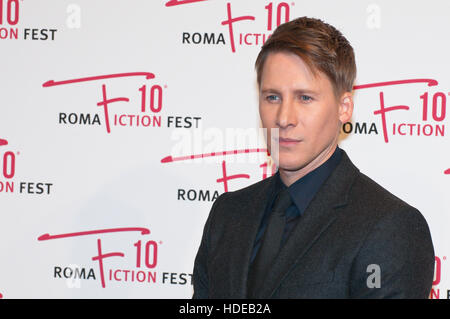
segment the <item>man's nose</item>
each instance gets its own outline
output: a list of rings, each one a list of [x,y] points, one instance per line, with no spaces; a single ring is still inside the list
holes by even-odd
[[[297,118],[295,106],[294,102],[290,99],[286,99],[281,103],[277,114],[277,126],[281,128],[285,128],[289,126],[296,126],[297,122]]]

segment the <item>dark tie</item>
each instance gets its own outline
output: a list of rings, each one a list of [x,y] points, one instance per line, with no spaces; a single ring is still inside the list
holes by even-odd
[[[285,188],[278,194],[273,206],[260,248],[250,268],[248,280],[248,297],[253,299],[256,295],[259,287],[261,283],[265,278],[270,267],[273,263],[280,249],[284,230],[286,223],[286,217],[285,210],[291,205],[292,201],[287,188]]]

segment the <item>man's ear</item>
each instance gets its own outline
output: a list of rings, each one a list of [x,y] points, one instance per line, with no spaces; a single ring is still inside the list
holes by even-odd
[[[352,92],[345,92],[341,97],[339,101],[339,119],[341,123],[345,123],[350,121],[352,117],[353,109],[354,105]]]

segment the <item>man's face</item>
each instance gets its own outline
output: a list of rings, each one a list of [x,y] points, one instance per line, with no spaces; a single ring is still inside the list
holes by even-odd
[[[341,123],[350,120],[353,107],[353,101],[350,92],[338,100],[335,96],[332,85],[327,76],[318,71],[315,77],[302,59],[294,54],[282,52],[275,52],[268,55],[264,64],[261,78],[259,102],[260,117],[264,128],[279,128],[279,141],[275,136],[268,135],[268,148],[279,146],[278,158],[274,158],[280,169],[287,171],[311,170],[323,163],[333,152],[337,144]]]

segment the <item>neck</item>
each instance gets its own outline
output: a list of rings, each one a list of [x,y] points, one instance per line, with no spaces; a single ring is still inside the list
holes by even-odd
[[[288,187],[301,178],[320,166],[329,159],[336,149],[338,145],[333,143],[325,149],[315,158],[305,166],[299,169],[295,170],[287,170],[280,167],[279,169],[281,181]]]

